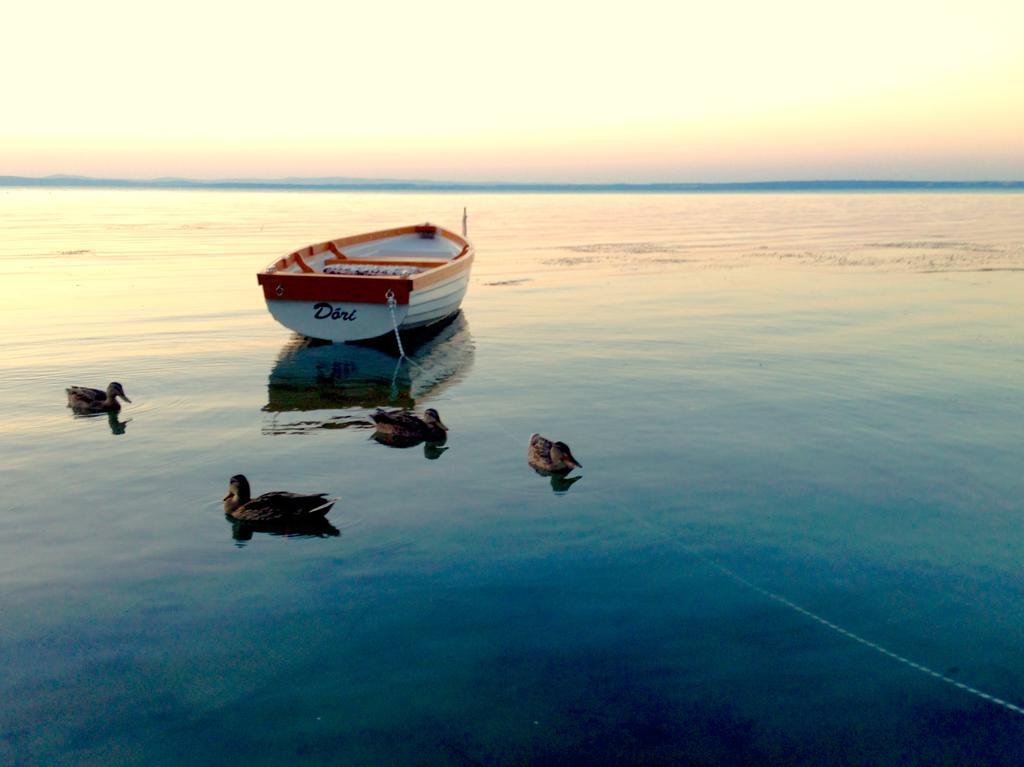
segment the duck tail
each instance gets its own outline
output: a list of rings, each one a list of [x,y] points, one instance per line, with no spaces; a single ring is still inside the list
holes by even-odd
[[[371,420],[378,426],[390,426],[395,424],[399,421],[395,416],[402,411],[393,412],[389,412],[379,408],[374,413],[370,415]]]

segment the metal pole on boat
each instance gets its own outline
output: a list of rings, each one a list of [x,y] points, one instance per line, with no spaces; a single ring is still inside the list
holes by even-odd
[[[468,231],[468,216],[466,207],[464,207],[462,222],[462,235],[464,238],[467,237]]]

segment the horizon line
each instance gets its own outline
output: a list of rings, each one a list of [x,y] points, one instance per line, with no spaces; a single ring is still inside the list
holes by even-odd
[[[534,191],[617,192],[808,191],[877,191],[1024,190],[1024,180],[1005,181],[983,180],[960,181],[942,180],[927,181],[894,179],[834,179],[719,182],[472,182],[331,177],[291,177],[272,179],[246,179],[232,178],[211,180],[169,177],[146,179],[122,179],[59,174],[40,177],[18,176],[0,176],[0,187],[99,188],[318,191],[434,191],[529,192]]]

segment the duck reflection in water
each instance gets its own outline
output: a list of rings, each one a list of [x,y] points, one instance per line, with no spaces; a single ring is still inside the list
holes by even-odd
[[[113,435],[122,435],[125,433],[127,424],[133,419],[129,418],[124,421],[119,421],[117,412],[112,411],[107,413],[108,424]]]
[[[582,479],[582,476],[567,477],[562,475],[551,474],[550,477],[550,484],[553,492],[557,494],[562,494],[567,493],[574,483]],[[542,471],[538,473],[543,475]]]
[[[128,418],[123,421],[119,420],[119,412],[115,410],[110,411],[89,413],[81,412],[75,412],[73,417],[87,419],[105,417],[112,434],[115,435],[121,435],[125,434],[127,425],[134,419]]]
[[[277,536],[293,538],[320,538],[339,537],[341,532],[323,517],[307,520],[290,520],[271,522],[256,522],[234,519],[229,514],[225,514],[225,519],[230,522],[232,539],[242,545],[251,540],[256,533],[264,533],[271,536]]]
[[[535,433],[530,436],[528,448],[528,463],[538,475],[549,477],[553,492],[560,494],[566,493],[574,483],[581,479],[582,476],[566,477],[575,468],[582,468],[582,464],[575,459],[568,445],[560,441],[553,441]]]

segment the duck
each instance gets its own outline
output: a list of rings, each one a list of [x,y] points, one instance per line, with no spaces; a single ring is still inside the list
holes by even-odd
[[[131,404],[131,400],[125,393],[121,384],[117,382],[110,382],[105,391],[81,386],[71,386],[66,389],[68,400],[68,406],[79,412],[115,412],[121,410],[121,404],[118,400],[118,396]]]
[[[550,474],[567,474],[574,468],[583,468],[581,464],[575,459],[569,447],[563,442],[550,440],[534,432],[530,437],[528,449],[528,462],[530,466],[539,472]]]
[[[376,427],[378,433],[391,437],[406,439],[424,440],[430,442],[443,442],[446,438],[447,426],[442,422],[436,409],[430,408],[426,409],[422,417],[408,411],[386,411],[379,408],[370,417]]]
[[[323,518],[333,506],[337,499],[327,497],[326,493],[310,494],[299,494],[281,491],[274,491],[252,498],[249,482],[243,474],[231,476],[229,483],[229,490],[223,499],[224,512],[233,519],[257,522],[283,522]]]

